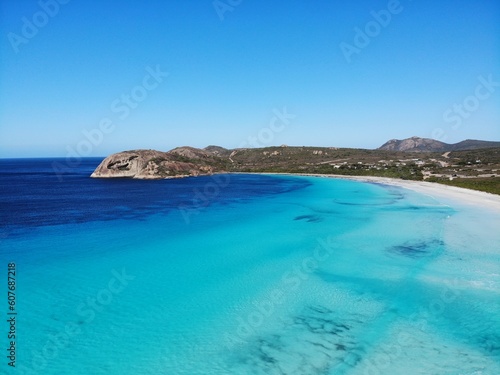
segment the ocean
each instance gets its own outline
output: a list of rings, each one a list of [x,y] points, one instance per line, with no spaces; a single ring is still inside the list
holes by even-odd
[[[0,267],[4,268],[2,345],[3,353],[0,373],[58,375],[122,375],[177,374],[181,375],[340,374],[365,375],[384,374],[495,375],[500,373],[500,212],[453,202],[446,202],[399,187],[329,178],[276,175],[231,174],[153,181],[88,178],[101,159],[90,158],[55,174],[53,163],[64,163],[64,159],[0,159]]]

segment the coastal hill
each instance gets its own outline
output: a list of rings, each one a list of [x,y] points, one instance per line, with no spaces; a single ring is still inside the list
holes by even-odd
[[[449,144],[432,139],[416,137],[413,137],[402,140],[393,139],[387,142],[377,149],[381,150],[412,152],[443,152],[458,151],[478,149],[500,147],[500,142],[494,142],[475,140],[467,140],[454,144]]]
[[[121,152],[111,155],[104,159],[92,174],[91,177],[98,178],[119,178],[156,179],[172,177],[179,177],[205,175],[223,171],[226,167],[224,160],[212,152],[191,147],[179,147],[167,152],[152,150],[134,150]]]
[[[390,141],[380,148],[375,150],[331,147],[290,147],[285,145],[261,148],[249,148],[227,149],[217,146],[211,146],[201,149],[186,146],[176,148],[167,152],[151,150],[134,150],[121,152],[111,155],[104,159],[90,176],[94,178],[120,178],[153,179],[175,178],[236,172],[305,173],[369,176],[376,176],[418,180],[428,180],[500,193],[500,142],[472,141],[464,141],[451,146],[437,141],[414,137],[407,140],[397,141]],[[493,145],[497,147],[482,148]]]

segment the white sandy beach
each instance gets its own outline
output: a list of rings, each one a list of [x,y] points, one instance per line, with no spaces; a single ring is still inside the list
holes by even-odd
[[[380,177],[347,176],[348,178],[353,180],[378,183],[403,187],[409,189],[431,196],[437,200],[441,201],[451,199],[449,200],[459,201],[463,204],[469,205],[480,206],[498,211],[500,211],[500,196],[494,194],[458,187],[444,185],[436,183],[421,181],[404,180]],[[346,176],[334,176],[333,175],[328,177],[345,178]]]

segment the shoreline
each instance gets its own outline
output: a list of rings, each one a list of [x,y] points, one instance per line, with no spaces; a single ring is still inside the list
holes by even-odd
[[[385,177],[369,176],[352,176],[329,174],[293,173],[259,173],[257,174],[280,175],[312,177],[333,178],[341,179],[395,186],[415,191],[416,192],[427,195],[445,204],[452,202],[457,202],[462,205],[472,206],[485,208],[496,212],[500,212],[500,195],[475,190],[429,182],[397,179]]]

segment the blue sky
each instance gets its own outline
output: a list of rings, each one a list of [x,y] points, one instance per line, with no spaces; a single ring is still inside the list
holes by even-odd
[[[66,156],[73,151],[80,156],[101,156],[128,149],[149,148],[165,150],[182,145],[200,147],[215,144],[230,148],[251,144],[263,146],[284,144],[376,148],[389,139],[417,136],[438,138],[451,143],[470,138],[500,141],[500,3],[495,0],[462,1],[458,0],[345,1],[181,0],[115,1],[69,0],[13,1],[1,0],[0,47],[0,157]]]

